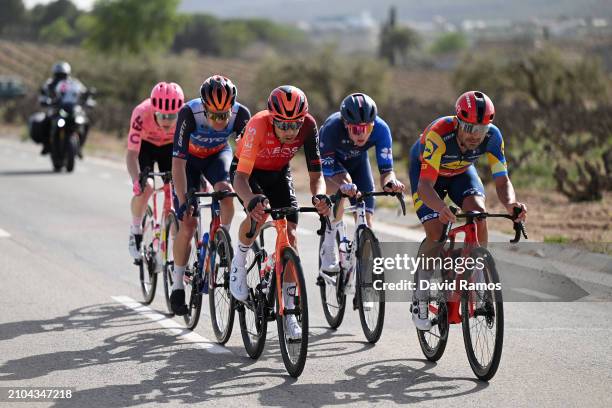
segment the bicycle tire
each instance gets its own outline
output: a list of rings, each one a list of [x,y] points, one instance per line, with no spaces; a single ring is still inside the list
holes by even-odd
[[[266,299],[271,299],[270,293],[274,287],[274,274],[272,273],[268,294],[265,294],[255,287],[260,283],[259,273],[262,266],[260,260],[252,270],[248,272],[247,279],[249,286],[249,295],[252,309],[238,301],[237,307],[242,338],[245,349],[250,358],[255,359],[259,358],[264,349],[267,335],[267,327],[268,319],[266,313],[271,304]],[[258,243],[254,242],[250,251],[251,257],[260,251]],[[247,253],[247,264],[250,265],[253,261]]]
[[[202,304],[202,294],[200,290],[203,283],[203,275],[205,271],[202,271],[202,275],[198,275],[198,268],[200,268],[198,261],[200,248],[198,248],[198,235],[194,235],[190,241],[191,245],[188,263],[188,268],[191,274],[191,284],[187,284],[185,287],[186,301],[188,312],[183,316],[186,327],[191,330],[195,329],[200,319]]]
[[[484,290],[484,307],[479,308],[488,315],[481,321],[487,324],[479,324],[475,326],[488,327],[493,323],[495,324],[495,340],[492,348],[491,359],[486,364],[482,364],[477,357],[475,347],[480,337],[478,336],[476,340],[476,344],[472,341],[471,321],[483,316],[474,317],[470,309],[474,306],[474,297],[478,295],[473,291],[467,291],[463,294],[461,303],[462,324],[464,343],[468,359],[473,372],[481,381],[489,381],[495,374],[499,367],[503,346],[504,323],[503,304],[503,300],[501,292],[497,293],[492,290]],[[485,264],[484,275],[486,284],[499,284],[499,278],[493,258],[489,251],[482,247],[477,247],[471,252],[470,256],[474,259],[482,258]],[[487,344],[487,350],[491,349]],[[490,317],[491,313],[493,313],[493,318]]]
[[[178,230],[179,224],[173,209],[168,214],[164,228],[165,228],[164,234],[166,242],[165,246],[166,246],[165,256],[163,268],[163,279],[164,293],[167,310],[170,315],[174,315],[172,309],[170,300],[171,288],[173,284],[173,278],[172,273],[174,264],[173,259],[173,250],[174,236]]]
[[[288,275],[288,265],[293,265],[295,278],[297,279],[296,300],[297,298],[296,309],[300,309],[296,317],[301,324],[302,334],[299,341],[292,341],[286,338],[285,333],[285,327],[284,319],[288,314],[281,315],[278,311],[276,316],[279,340],[282,357],[285,367],[290,376],[296,378],[300,376],[303,371],[306,361],[308,346],[308,307],[306,285],[300,260],[294,249],[290,247],[283,248],[281,259],[282,265],[281,281],[276,283],[282,286],[284,280]],[[276,295],[276,309],[279,310],[279,299]],[[296,353],[293,346],[299,344],[299,351]],[[294,357],[288,354],[298,354]],[[277,294],[276,288],[274,291]]]
[[[374,290],[373,286],[375,281],[380,281],[384,282],[384,274],[373,274],[372,266],[374,258],[381,257],[381,252],[380,245],[372,230],[364,225],[359,233],[358,246],[356,253],[356,280],[358,287],[356,291],[357,302],[362,330],[368,342],[373,344],[377,342],[381,337],[384,324],[385,312],[385,294],[383,290],[379,291]],[[368,319],[369,312],[366,307],[364,300],[368,301],[373,295],[376,300],[372,301],[373,309],[378,303],[378,312],[375,319]],[[365,249],[368,244],[370,248],[371,259],[368,259]],[[369,261],[370,270],[366,271],[366,267]],[[372,328],[370,324],[375,322]]]
[[[430,361],[435,362],[439,360],[444,353],[447,344],[449,331],[448,313],[448,309],[446,301],[442,296],[435,300],[430,299],[429,306],[429,312],[434,313],[435,317],[431,320],[434,322],[430,331],[424,331],[416,329],[420,347],[425,357]],[[420,270],[417,270],[414,276],[415,287],[419,285],[420,275]],[[426,240],[422,240],[418,253],[420,256],[422,247]]]
[[[210,260],[209,267],[209,303],[212,327],[218,342],[224,344],[231,338],[235,314],[235,299],[231,294],[229,288],[229,279],[231,264],[233,257],[233,252],[230,235],[224,227],[220,227],[216,232],[209,256]],[[224,320],[220,313],[221,311],[219,306],[225,304],[227,311],[227,315]],[[215,251],[215,257],[211,256],[213,251]],[[218,301],[225,302],[217,304]]]
[[[141,259],[139,263],[139,273],[142,295],[143,293],[143,301],[142,303],[147,305],[153,302],[157,285],[157,275],[155,272],[155,253],[153,249],[153,234],[154,220],[152,214],[152,210],[149,205],[146,210],[141,224],[143,233],[140,245],[140,251]]]
[[[317,284],[320,289],[320,294],[324,315],[328,324],[331,329],[337,329],[341,324],[344,317],[346,306],[346,295],[338,288],[339,280],[342,275],[340,271],[338,272],[325,272],[328,276],[336,278],[336,285],[334,286],[330,284],[322,278],[317,278]],[[319,242],[319,254],[320,254],[324,239],[324,236],[321,236]],[[335,299],[335,305],[328,299],[332,294]],[[321,270],[321,259],[319,255],[319,270]],[[335,314],[329,309],[331,308],[337,310]],[[336,241],[338,245],[338,236],[336,236]]]

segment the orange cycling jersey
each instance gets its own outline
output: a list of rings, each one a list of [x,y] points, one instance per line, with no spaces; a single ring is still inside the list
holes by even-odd
[[[249,174],[254,170],[280,171],[287,165],[301,147],[304,147],[309,172],[321,172],[321,162],[316,121],[311,115],[307,114],[295,140],[290,143],[281,143],[274,133],[271,114],[266,110],[258,113],[251,118],[245,128],[243,136],[238,140],[236,154],[238,161],[237,171]]]

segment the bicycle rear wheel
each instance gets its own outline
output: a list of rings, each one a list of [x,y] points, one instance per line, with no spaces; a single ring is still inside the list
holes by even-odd
[[[268,319],[273,312],[271,309],[272,302],[268,303],[268,299],[273,300],[272,296],[274,285],[274,273],[271,274],[271,281],[265,294],[261,289],[261,282],[259,274],[262,267],[262,261],[258,256],[260,250],[258,244],[254,242],[246,258],[247,267],[256,262],[255,266],[247,273],[247,282],[249,289],[249,296],[246,303],[238,302],[237,306],[242,339],[248,355],[253,359],[257,359],[263,351],[266,340]]]
[[[425,357],[430,361],[435,362],[439,360],[444,353],[447,344],[449,331],[448,308],[444,292],[440,291],[430,292],[428,310],[432,325],[429,331],[417,330],[417,335],[420,347]],[[434,271],[433,275],[429,278],[429,282],[440,283],[444,280],[440,271]],[[415,286],[419,286],[422,274],[420,269],[415,272],[414,278]],[[418,253],[420,256],[425,241],[424,239]]]
[[[487,381],[494,376],[500,364],[503,345],[504,322],[503,305],[501,290],[486,289],[482,290],[468,290],[463,293],[461,304],[462,323],[464,342],[469,362],[474,373],[480,380]],[[482,259],[484,265],[482,277],[485,283],[489,286],[499,284],[499,278],[492,255],[484,248],[480,247],[474,249],[471,253],[471,257],[476,260]],[[469,282],[474,282],[473,275]]]
[[[174,211],[170,211],[167,218],[165,227],[165,237],[166,241],[165,246],[165,255],[163,261],[164,262],[163,271],[164,294],[167,308],[170,314],[174,314],[171,307],[170,297],[173,280],[172,272],[174,264],[173,249],[174,239],[178,230],[179,224]]]
[[[201,314],[202,296],[201,290],[203,285],[203,272],[199,270],[203,267],[198,263],[199,253],[202,249],[198,244],[198,235],[195,235],[190,241],[190,252],[188,260],[187,268],[185,272],[185,287],[186,303],[189,311],[183,317],[187,328],[193,330],[197,325]]]
[[[346,296],[341,288],[342,284],[340,281],[342,274],[341,272],[323,272],[331,278],[335,280],[336,284],[332,284],[319,276],[317,278],[317,284],[320,289],[320,293],[324,315],[331,329],[335,329],[339,327],[343,320],[346,306]],[[319,254],[321,253],[321,248],[325,237],[321,235],[319,243]],[[321,270],[321,260],[319,256],[319,270]],[[337,236],[335,241],[338,241]]]
[[[309,323],[308,318],[308,308],[306,287],[300,260],[294,249],[290,247],[283,248],[281,259],[282,265],[281,281],[276,283],[282,287],[284,283],[295,283],[296,287],[294,293],[289,295],[293,297],[294,309],[287,309],[286,304],[283,316],[281,316],[279,308],[280,300],[276,295],[277,325],[281,352],[284,364],[289,374],[295,378],[299,377],[304,368],[307,356]],[[287,329],[287,322],[290,316],[295,316],[301,329],[301,336],[297,339],[292,339],[288,336]]]
[[[143,230],[142,240],[140,244],[140,251],[141,259],[139,265],[140,282],[144,300],[143,301],[144,304],[150,304],[154,299],[157,283],[157,275],[155,272],[155,268],[156,252],[153,245],[155,221],[153,217],[150,205],[146,210],[142,222],[142,232]]]
[[[220,227],[216,232],[214,241],[209,256],[210,261],[209,268],[210,272],[209,287],[209,302],[212,327],[218,342],[224,344],[228,341],[231,336],[234,321],[235,311],[235,300],[231,294],[229,288],[229,278],[231,265],[233,257],[233,251],[229,234],[224,227]]]
[[[373,262],[374,258],[381,257],[381,251],[379,243],[371,229],[365,226],[359,234],[359,244],[356,257],[357,258],[356,269],[356,280],[358,287],[356,293],[357,301],[362,329],[367,340],[371,343],[375,343],[380,339],[383,329],[385,313],[385,294],[383,290],[375,290],[374,285],[376,281],[384,282],[384,274],[374,274],[373,269]]]

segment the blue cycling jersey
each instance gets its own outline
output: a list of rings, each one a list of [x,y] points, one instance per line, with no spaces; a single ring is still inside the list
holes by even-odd
[[[393,170],[392,141],[390,129],[386,122],[379,117],[376,118],[372,132],[368,140],[364,146],[360,147],[356,146],[349,137],[348,132],[341,117],[340,112],[337,112],[328,117],[319,131],[320,147],[323,172],[325,176],[329,177],[342,172],[347,171],[341,166],[347,162],[367,156],[367,150],[374,146],[376,150],[376,156],[379,172],[383,174]]]

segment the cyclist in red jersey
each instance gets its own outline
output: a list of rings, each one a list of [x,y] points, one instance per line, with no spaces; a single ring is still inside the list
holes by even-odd
[[[239,237],[231,269],[230,289],[233,296],[240,301],[246,300],[248,293],[246,278],[246,255],[255,238],[248,239],[246,235],[250,227],[252,218],[261,226],[267,218],[264,209],[268,207],[277,208],[289,206],[298,207],[292,180],[289,163],[300,148],[304,147],[309,176],[313,204],[321,215],[330,215],[330,200],[325,194],[326,188],[322,172],[316,121],[308,112],[308,103],[305,94],[298,88],[286,85],[274,89],[268,99],[268,109],[255,114],[247,124],[245,131],[238,143],[236,155],[230,171],[234,188],[242,203],[246,206],[249,216],[240,224]],[[288,225],[288,238],[291,245],[297,249],[296,229],[298,220],[297,213],[287,217]],[[301,329],[297,321],[292,324],[288,321],[288,328],[291,336],[299,337]],[[294,287],[289,284],[282,293],[292,293]],[[293,297],[287,296],[288,308],[292,307]]]
[[[140,258],[139,246],[142,239],[142,220],[150,197],[153,193],[152,187],[147,183],[142,192],[139,178],[140,172],[148,167],[153,171],[154,162],[158,165],[159,171],[164,172],[171,171],[173,139],[178,112],[184,104],[184,96],[183,91],[179,85],[175,83],[160,82],[152,89],[151,96],[134,108],[131,118],[126,159],[127,170],[132,180],[133,192],[131,203],[132,223],[130,228],[129,245],[129,251],[131,256],[136,259]],[[170,196],[170,187],[167,183],[163,188],[168,200]]]

